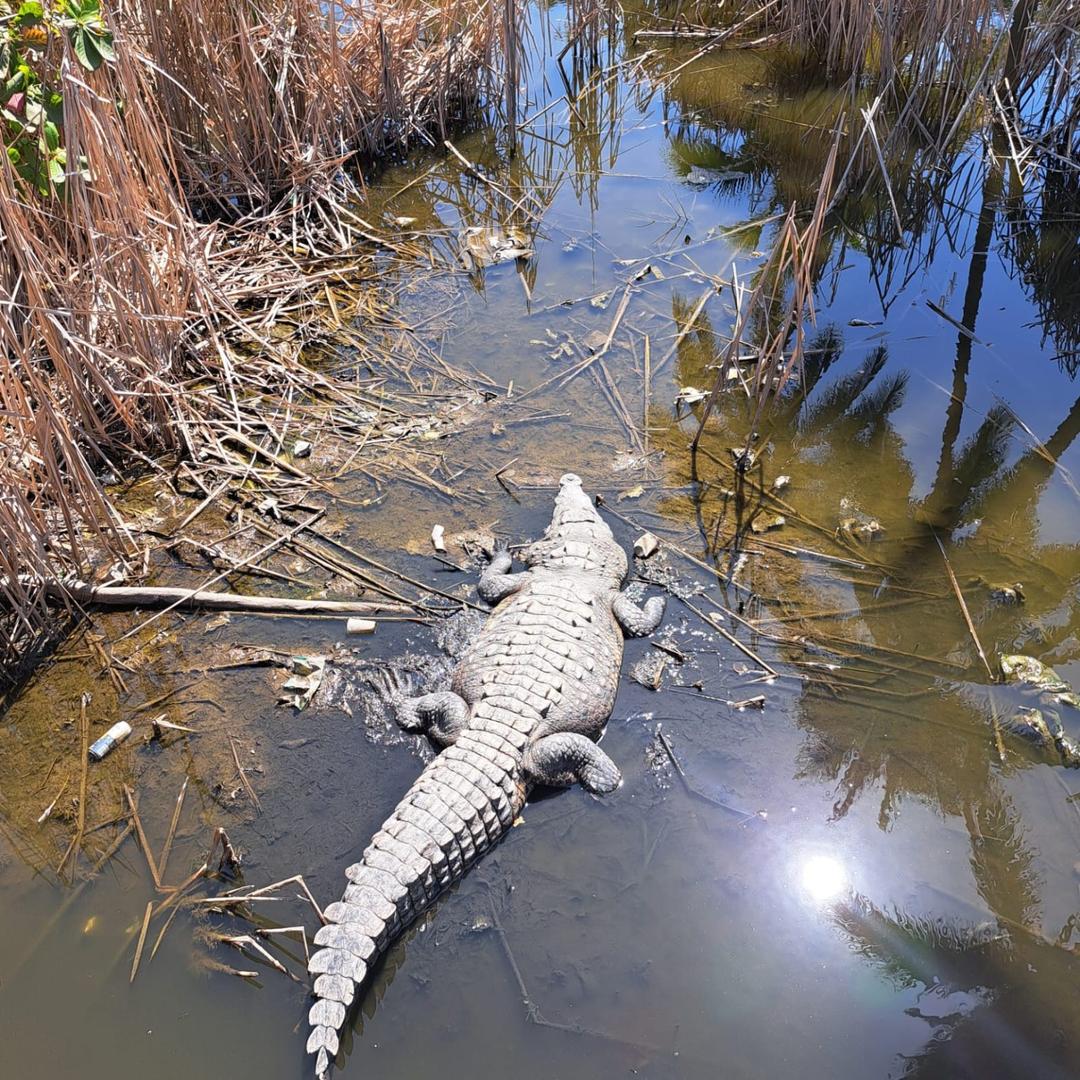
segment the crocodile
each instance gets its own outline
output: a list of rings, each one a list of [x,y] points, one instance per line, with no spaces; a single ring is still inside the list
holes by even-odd
[[[562,476],[551,522],[542,537],[521,551],[525,571],[516,572],[507,546],[498,544],[478,581],[477,592],[494,610],[451,674],[451,689],[412,697],[409,683],[384,675],[381,689],[398,723],[407,730],[423,732],[441,749],[374,836],[359,861],[345,870],[348,883],[341,901],[327,905],[309,965],[317,1001],[310,1007],[307,1052],[315,1055],[316,1077],[325,1080],[339,1048],[339,1033],[366,977],[393,939],[507,832],[521,811],[533,785],[566,786],[576,782],[595,795],[610,793],[621,784],[621,772],[597,743],[615,702],[625,636],[646,636],[659,626],[666,602],[653,596],[640,606],[621,590],[629,560],[574,473]]]

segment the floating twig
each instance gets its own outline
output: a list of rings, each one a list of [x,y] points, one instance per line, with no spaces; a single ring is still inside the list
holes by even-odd
[[[133,982],[138,970],[154,905],[152,901],[148,901],[146,907],[137,943],[129,979],[129,983]]]
[[[229,738],[232,754],[241,783],[246,793],[255,806],[257,811],[261,813],[261,803],[253,787],[247,777],[245,769],[241,766],[236,747],[236,741],[234,737],[230,735]],[[223,833],[225,830],[218,830]]]
[[[156,888],[162,892],[161,876],[142,825],[135,800],[131,790],[127,785],[123,785],[123,790],[128,802],[138,838],[149,868]]]
[[[961,610],[966,626],[980,658],[992,683],[996,680],[976,631],[968,608],[942,543],[936,531],[932,530],[936,542],[942,555],[949,580]]]
[[[188,785],[188,777],[185,776],[176,801],[168,833],[166,837],[158,867],[160,875],[164,877],[168,860],[183,806]]]

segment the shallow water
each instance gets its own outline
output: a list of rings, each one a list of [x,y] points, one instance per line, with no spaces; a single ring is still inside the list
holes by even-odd
[[[627,32],[603,47],[596,72],[570,72],[576,107],[560,102],[525,127],[520,153],[506,166],[492,130],[460,137],[454,144],[531,209],[518,217],[536,250],[524,267],[418,277],[400,307],[454,366],[479,371],[501,390],[463,433],[431,443],[430,466],[461,498],[401,482],[374,509],[341,511],[341,538],[446,591],[472,584],[426,555],[432,525],[528,539],[543,527],[556,477],[570,467],[605,498],[616,535],[627,545],[647,526],[665,545],[639,572],[674,587],[660,638],[687,658],[668,658],[658,691],[625,678],[603,747],[624,771],[624,787],[603,801],[576,789],[535,799],[505,841],[392,950],[368,989],[340,1073],[347,1076],[704,1077],[1068,1076],[1080,1047],[1072,918],[1080,911],[1080,775],[1052,762],[994,726],[1029,699],[989,679],[947,575],[951,566],[990,667],[1000,652],[1031,653],[1080,686],[1077,626],[1080,392],[1068,369],[1077,327],[1069,271],[1079,220],[1064,193],[1028,222],[1006,204],[974,138],[944,181],[914,179],[898,197],[908,230],[898,244],[882,184],[842,204],[819,278],[816,317],[806,392],[757,423],[756,464],[739,488],[729,448],[745,446],[753,422],[738,383],[721,397],[695,460],[686,449],[702,406],[675,413],[679,387],[709,388],[731,324],[731,288],[711,296],[695,329],[671,349],[711,278],[748,280],[768,249],[773,219],[794,199],[811,206],[828,146],[829,91],[795,82],[784,58],[721,53],[690,64],[667,88],[656,81],[692,54],[635,50]],[[0,727],[0,1076],[230,1075],[289,1079],[304,1074],[306,988],[219,945],[216,961],[262,973],[255,983],[204,968],[206,928],[245,933],[246,922],[181,913],[129,985],[135,939],[154,886],[132,836],[98,879],[77,893],[54,881],[64,844],[13,812],[29,783],[42,810],[56,791],[45,770],[74,746],[80,694],[90,688],[94,732],[123,715],[141,732],[159,708],[203,733],[161,749],[133,739],[104,765],[105,788],[136,781],[149,844],[160,853],[181,779],[191,783],[165,880],[179,881],[203,859],[210,827],[221,823],[245,853],[244,880],[259,885],[300,873],[323,904],[340,894],[344,873],[421,766],[424,749],[392,732],[358,689],[357,662],[410,655],[420,668],[442,654],[433,628],[396,623],[336,654],[325,695],[301,715],[276,707],[273,680],[262,666],[213,671],[236,641],[302,654],[340,647],[337,622],[233,618],[177,620],[133,675],[120,706],[81,643],[40,674]],[[418,155],[372,190],[372,208],[434,233],[436,255],[451,262],[461,226],[499,222],[502,199],[451,160]],[[732,580],[728,544],[759,506],[786,524],[743,539],[748,554]],[[552,61],[533,60],[530,116],[564,90]],[[309,909],[290,900],[259,909],[269,925],[315,924]],[[547,383],[609,335],[610,351],[566,385]],[[251,768],[261,812],[239,791],[229,737]],[[625,672],[659,655],[649,642],[627,642]],[[1019,583],[1023,604],[995,604],[987,584]],[[782,505],[759,492],[789,474]],[[873,519],[885,530],[870,543],[852,531]],[[104,625],[118,638],[136,619],[118,615]],[[777,672],[769,681],[730,636]],[[709,167],[708,184],[687,183],[688,171]],[[963,333],[926,304],[929,300],[968,327]],[[731,705],[763,693],[763,710]]]

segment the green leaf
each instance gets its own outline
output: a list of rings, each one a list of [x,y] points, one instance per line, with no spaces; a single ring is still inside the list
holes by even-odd
[[[21,160],[21,156],[15,146],[7,146],[7,155],[12,166],[18,166]]]
[[[6,81],[2,91],[0,91],[0,103],[6,102],[15,94],[23,90],[26,84],[26,77],[24,71],[18,71]]]
[[[46,144],[49,150],[53,152],[57,151],[60,145],[60,133],[56,124],[50,121],[46,121],[43,128],[43,132]]]
[[[27,182],[32,185],[39,195],[46,197],[51,193],[48,181],[48,176],[39,157],[33,156],[25,159],[16,168],[17,173]]]
[[[112,32],[103,28],[98,30],[95,36],[95,45],[105,61],[110,63],[115,61],[115,53]]]
[[[54,91],[49,91],[44,97],[43,102],[47,118],[58,127],[62,126],[63,122],[63,95]]]
[[[35,25],[41,22],[44,14],[43,5],[37,0],[26,0],[21,5],[14,19],[15,24],[22,27]]]
[[[101,10],[99,0],[66,0],[65,8],[69,19],[80,26],[86,26],[101,23]]]
[[[54,185],[58,186],[64,184],[66,177],[65,166],[66,162],[60,160],[59,155],[52,157],[49,161],[49,178]]]
[[[98,49],[93,36],[89,31],[81,27],[76,27],[71,31],[72,43],[76,55],[81,65],[88,70],[95,71],[103,61],[102,54]]]

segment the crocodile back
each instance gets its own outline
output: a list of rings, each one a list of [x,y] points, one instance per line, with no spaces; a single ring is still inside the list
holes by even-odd
[[[486,700],[511,701],[526,709],[519,729],[532,739],[554,731],[575,731],[595,737],[603,727],[614,703],[623,651],[623,636],[610,609],[614,590],[599,576],[585,573],[557,574],[545,568],[532,570],[524,588],[501,603],[455,670],[452,688],[472,706],[474,721],[478,704]]]

